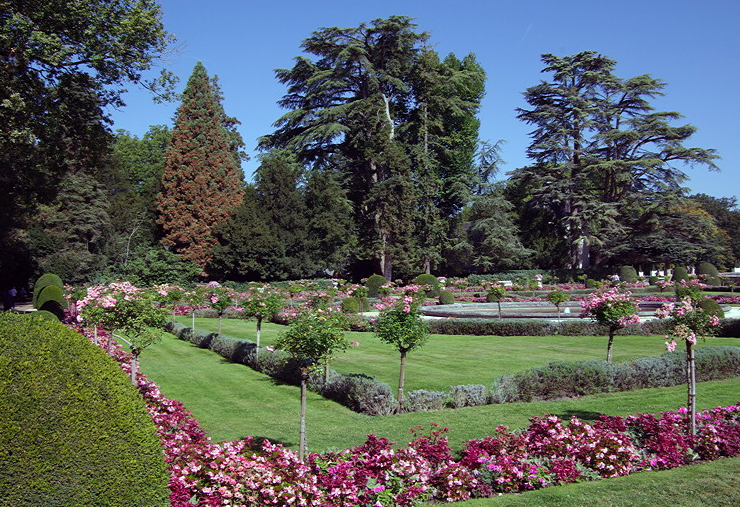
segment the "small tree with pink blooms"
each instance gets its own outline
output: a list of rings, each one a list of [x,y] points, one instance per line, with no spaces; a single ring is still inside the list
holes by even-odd
[[[405,366],[407,353],[424,345],[428,337],[429,333],[427,326],[420,317],[418,310],[420,302],[410,295],[406,295],[394,305],[382,311],[375,328],[375,334],[382,342],[394,346],[400,353],[400,366],[396,414],[400,413],[402,409],[405,377]]]
[[[611,363],[614,332],[632,323],[639,323],[638,306],[631,296],[631,291],[621,293],[617,287],[609,290],[596,292],[580,303],[583,309],[580,316],[589,316],[599,324],[608,328],[608,343],[606,361]]]
[[[666,303],[655,313],[658,318],[671,318],[673,323],[672,335],[666,335],[666,347],[669,352],[674,352],[677,345],[677,339],[684,342],[686,347],[686,372],[688,396],[689,428],[692,435],[696,435],[696,377],[694,345],[697,343],[697,339],[715,335],[719,324],[719,317],[711,315],[698,306],[691,296],[687,295],[678,303]]]

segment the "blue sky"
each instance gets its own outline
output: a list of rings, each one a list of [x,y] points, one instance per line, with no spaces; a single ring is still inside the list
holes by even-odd
[[[647,73],[666,82],[665,96],[653,101],[655,109],[676,111],[684,115],[683,121],[699,128],[689,145],[718,150],[721,173],[686,167],[690,190],[724,198],[740,195],[740,56],[739,2],[735,0],[654,0],[606,2],[599,0],[456,0],[379,0],[367,2],[324,0],[217,0],[203,1],[161,0],[166,28],[178,38],[181,50],[169,56],[169,68],[180,76],[182,89],[197,60],[202,61],[210,75],[218,75],[224,92],[226,112],[242,121],[240,130],[252,159],[243,166],[248,180],[257,165],[255,148],[257,137],[272,132],[272,123],[285,112],[275,104],[287,90],[275,80],[274,69],[292,67],[293,58],[301,54],[300,43],[315,30],[328,26],[353,27],[363,22],[398,14],[414,17],[419,28],[430,33],[431,42],[442,57],[451,52],[460,57],[473,52],[487,73],[486,96],[482,102],[480,138],[492,141],[503,139],[504,172],[527,164],[528,126],[516,119],[515,107],[525,107],[521,92],[544,78],[540,56],[543,52],[564,56],[587,50],[597,51],[617,61],[616,75],[625,78]],[[152,124],[171,124],[177,104],[155,105],[147,93],[133,87],[124,98],[128,106],[112,113],[115,129],[124,129],[141,137]]]

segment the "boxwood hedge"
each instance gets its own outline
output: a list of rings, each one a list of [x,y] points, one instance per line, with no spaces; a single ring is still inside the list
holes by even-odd
[[[168,475],[160,442],[153,423],[140,396],[116,362],[79,334],[57,322],[31,316],[2,313],[0,317],[0,469],[0,496],[3,505],[23,506],[78,507],[96,505],[111,507],[145,507],[168,506]]]

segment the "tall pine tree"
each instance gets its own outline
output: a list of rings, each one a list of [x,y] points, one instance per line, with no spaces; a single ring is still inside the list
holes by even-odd
[[[162,191],[158,201],[159,221],[164,233],[163,244],[205,269],[212,256],[211,250],[216,243],[211,228],[230,217],[234,209],[241,204],[244,193],[243,173],[235,155],[233,134],[229,132],[219,90],[215,80],[210,79],[202,62],[197,62],[182,97],[182,102],[177,112],[171,143],[166,155]]]

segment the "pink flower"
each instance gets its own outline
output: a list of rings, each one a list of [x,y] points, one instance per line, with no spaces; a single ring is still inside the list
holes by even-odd
[[[671,342],[667,341],[665,343],[667,352],[674,352],[677,345],[677,342],[674,340],[669,341]],[[666,338],[668,338],[667,335]]]

